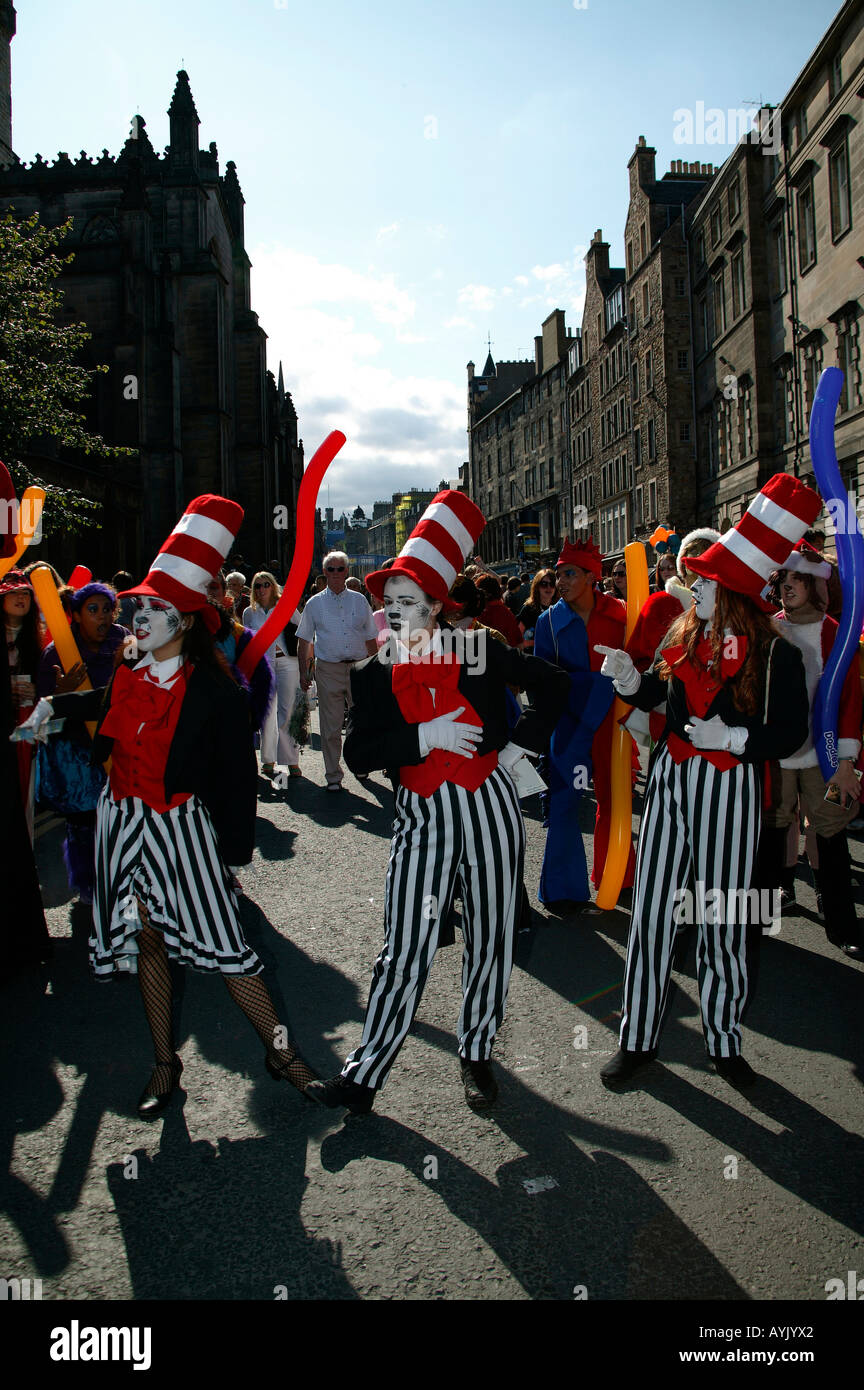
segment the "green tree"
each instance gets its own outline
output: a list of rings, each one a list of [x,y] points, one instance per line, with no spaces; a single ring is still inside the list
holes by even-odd
[[[59,315],[64,295],[55,282],[74,256],[57,254],[57,249],[72,227],[72,218],[54,229],[42,225],[37,212],[20,221],[11,209],[0,220],[0,457],[6,463],[19,494],[29,485],[39,485],[46,491],[43,533],[76,532],[100,524],[97,517],[102,505],[76,491],[45,482],[28,470],[21,457],[36,440],[48,438],[65,447],[105,458],[134,455],[134,450],[110,446],[98,435],[89,431],[80,406],[90,397],[95,374],[109,371],[107,366],[86,367],[80,364],[81,349],[92,336],[84,323],[61,323]]]

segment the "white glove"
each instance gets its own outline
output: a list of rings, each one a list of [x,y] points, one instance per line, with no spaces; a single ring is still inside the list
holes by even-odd
[[[717,715],[708,720],[704,720],[694,717],[691,722],[685,725],[685,732],[689,735],[692,746],[699,750],[728,751],[739,757],[743,752],[750,732],[746,728],[738,726],[729,726]]]
[[[505,770],[510,771],[521,758],[525,756],[538,756],[530,750],[525,749],[512,742],[510,742],[498,753],[498,762]]]
[[[464,706],[452,712],[419,724],[420,752],[425,756],[433,747],[456,753],[467,758],[474,756],[474,745],[482,739],[483,730],[481,726],[455,722],[464,711]]]
[[[17,736],[15,741],[36,742],[47,743],[48,731],[47,724],[53,717],[53,709],[51,700],[43,697],[39,700],[28,719],[22,723],[15,732]]]
[[[628,653],[623,650],[595,644],[594,651],[605,656],[600,674],[610,677],[618,694],[623,697],[633,694],[641,687],[641,677]]]

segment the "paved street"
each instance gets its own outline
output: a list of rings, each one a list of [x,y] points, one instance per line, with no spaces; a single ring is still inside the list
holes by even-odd
[[[828,947],[801,869],[800,913],[764,944],[760,992],[746,1024],[746,1056],[765,1078],[746,1100],[707,1070],[691,960],[680,974],[658,1064],[640,1090],[617,1096],[602,1089],[598,1069],[614,1049],[627,916],[554,919],[538,909],[535,929],[521,936],[505,1025],[496,1046],[502,1098],[488,1118],[472,1114],[463,1103],[454,1034],[460,999],[458,946],[440,950],[414,1027],[372,1117],[341,1121],[268,1077],[257,1039],[219,981],[188,975],[179,1011],[184,1093],[161,1122],[139,1122],[133,1108],[150,1067],[148,1037],[135,981],[96,985],[88,976],[83,943],[72,936],[57,825],[39,837],[38,852],[56,955],[44,980],[22,976],[2,992],[0,1042],[7,1077],[0,1117],[11,1174],[0,1222],[0,1275],[43,1279],[43,1299],[572,1299],[824,1300],[826,1281],[864,1270],[864,1144],[861,1103],[863,970]],[[262,781],[256,863],[244,872],[244,921],[310,1062],[329,1076],[359,1038],[370,971],[380,943],[392,792],[381,774],[361,785],[349,774],[341,798],[326,795],[321,758],[314,748],[303,755],[304,779],[274,792]],[[544,840],[535,802],[529,803],[526,881],[534,898]]]

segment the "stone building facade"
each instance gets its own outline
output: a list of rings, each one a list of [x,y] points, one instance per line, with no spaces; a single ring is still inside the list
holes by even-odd
[[[563,534],[570,530],[569,493],[569,425],[566,388],[567,354],[572,342],[562,310],[556,309],[548,316],[535,340],[535,360],[496,363],[489,352],[482,374],[476,376],[473,361],[468,364],[468,408],[469,458],[464,473],[466,489],[487,517],[487,525],[480,539],[480,552],[485,562],[502,572],[542,566],[559,553]]]
[[[104,576],[120,566],[141,575],[191,497],[212,490],[239,500],[246,513],[236,547],[251,567],[265,562],[284,572],[293,552],[296,499],[303,468],[303,450],[290,393],[266,371],[266,336],[251,305],[248,256],[244,244],[244,200],[233,161],[221,173],[216,144],[199,149],[199,120],[186,73],[180,71],[169,110],[170,142],[163,155],[156,154],[141,116],[134,117],[129,138],[116,159],[105,150],[98,159],[61,153],[50,165],[39,156],[27,167],[15,159],[0,172],[0,206],[24,218],[35,211],[51,227],[74,219],[64,248],[75,256],[60,278],[65,314],[91,329],[86,364],[107,363],[110,372],[97,378],[87,423],[110,443],[134,446],[136,458],[102,461],[37,448],[25,461],[40,475],[103,502],[102,527],[75,541],[74,554],[56,553],[58,567],[80,558]]]

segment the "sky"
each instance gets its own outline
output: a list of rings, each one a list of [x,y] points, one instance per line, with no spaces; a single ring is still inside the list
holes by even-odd
[[[475,0],[467,5],[448,0],[169,0],[17,0],[17,35],[12,44],[13,146],[20,159],[120,151],[138,112],[158,152],[168,143],[168,107],[179,68],[187,69],[200,120],[200,146],[216,141],[221,165],[233,158],[246,202],[246,247],[252,262],[252,303],[268,336],[268,366],[276,373],[280,361],[297,410],[307,461],[329,431],[338,427],[348,436],[318,498],[337,512],[453,478],[466,456],[466,363],[483,370],[489,333],[495,359],[533,357],[533,339],[551,309],[564,308],[571,331],[581,322],[585,250],[598,226],[611,244],[612,264],[622,264],[630,156],[640,134],[657,149],[658,178],[676,158],[721,164],[741,130],[727,118],[728,143],[682,145],[682,111],[710,110],[779,103],[841,6],[834,0],[652,0]]]

